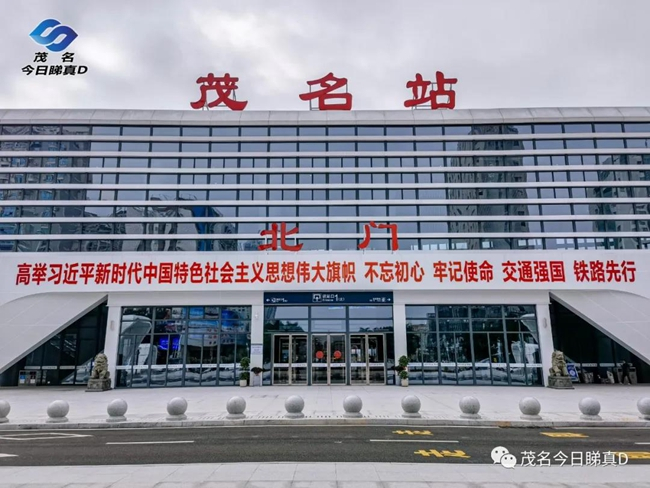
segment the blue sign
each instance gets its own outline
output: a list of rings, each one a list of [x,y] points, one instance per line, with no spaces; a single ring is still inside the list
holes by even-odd
[[[572,382],[579,382],[579,378],[577,370],[575,364],[571,363],[567,363],[567,369],[568,373],[571,378]]]
[[[168,350],[169,344],[169,339],[165,337],[163,337],[159,339],[158,349],[163,350]],[[180,338],[179,336],[175,336],[173,337],[172,338],[172,350],[179,350],[180,346]]]
[[[277,292],[264,294],[264,301],[265,305],[285,305],[302,304],[325,305],[334,304],[345,305],[358,304],[392,305],[393,301],[393,292],[331,292],[315,292],[285,293]]]
[[[49,50],[53,52],[59,52],[64,50],[77,38],[77,33],[71,27],[61,24],[57,19],[45,19],[30,33],[30,37],[39,44],[44,46]],[[46,34],[44,33],[50,31]]]

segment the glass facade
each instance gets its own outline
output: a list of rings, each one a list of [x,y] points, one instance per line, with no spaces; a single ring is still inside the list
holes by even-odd
[[[650,123],[605,123],[504,125],[248,126],[156,126],[4,125],[0,127],[0,252],[161,251],[252,251],[264,242],[259,233],[276,221],[300,228],[290,239],[303,244],[303,250],[356,250],[363,237],[363,226],[370,221],[397,223],[401,250],[578,249],[646,249],[650,240],[650,173]],[[390,240],[374,235],[368,249],[389,250]]]
[[[542,369],[535,305],[406,305],[407,351],[409,362],[409,381],[414,384],[493,385],[542,385]]]
[[[92,368],[92,363],[96,355],[104,350],[108,309],[107,304],[103,303],[72,323],[62,331],[51,337],[41,345],[18,361],[10,368],[0,374],[0,386],[14,386],[25,383],[30,377],[35,381],[30,385],[39,386],[80,385],[87,385]]]
[[[306,385],[365,384],[393,384],[395,379],[393,367],[395,363],[393,325],[393,308],[391,304],[379,305],[363,305],[337,304],[333,305],[297,305],[265,306],[264,311],[265,320],[263,357],[265,373],[263,377],[264,384],[302,384]]]
[[[552,299],[550,308],[553,326],[553,341],[557,349],[563,351],[568,364],[573,364],[582,382],[588,381],[599,384],[607,381],[608,373],[620,368],[621,362],[625,361],[632,366],[638,383],[650,383],[650,365],[635,354],[624,347],[616,340],[606,335],[556,301]],[[616,371],[614,375],[617,383],[623,378],[616,378]]]
[[[239,384],[239,363],[243,357],[250,357],[250,328],[251,306],[180,306],[149,307],[123,307],[118,351],[116,387],[214,386]]]
[[[399,251],[648,249],[650,242],[650,124],[607,121],[460,125],[417,123],[394,125],[378,119],[374,126],[333,120],[323,125],[288,125],[253,122],[248,125],[167,125],[92,124],[0,125],[0,252],[182,252],[256,251],[271,238],[259,235],[278,222],[299,230],[288,237],[288,245],[301,244],[304,251],[356,251],[363,238],[369,222],[398,224]],[[265,304],[263,322],[263,385],[319,385],[397,384],[392,303]],[[406,305],[406,345],[411,383],[429,385],[542,385],[543,376],[539,338],[535,305],[479,305]],[[208,305],[139,306],[121,308],[116,387],[220,386],[238,384],[240,360],[251,352],[251,306]],[[106,329],[105,306],[52,338],[16,364],[21,370],[39,370],[39,384],[86,384],[91,358],[103,348]],[[573,328],[557,333],[562,349],[584,369],[608,367],[625,355],[613,341],[584,328],[593,347],[570,342]],[[375,228],[366,251],[391,251],[390,231]]]

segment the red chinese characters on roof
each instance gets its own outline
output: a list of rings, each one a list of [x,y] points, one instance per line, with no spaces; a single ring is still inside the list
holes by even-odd
[[[391,250],[396,252],[399,248],[397,230],[397,224],[377,224],[371,221],[370,224],[364,224],[364,240],[359,244],[358,248],[362,250],[367,248],[370,242],[371,238],[371,228],[384,229],[389,229],[391,234]]]
[[[404,102],[404,106],[408,108],[416,108],[427,105],[432,109],[455,109],[456,92],[451,87],[458,82],[457,78],[446,78],[442,71],[437,71],[435,81],[425,80],[421,74],[417,73],[414,80],[407,81],[406,87],[412,91],[412,98]],[[298,96],[301,100],[310,102],[310,109],[348,111],[352,109],[352,103],[353,95],[348,92],[348,79],[337,77],[330,72],[324,76],[318,79],[307,81],[309,91]],[[246,108],[248,101],[237,101],[236,96],[238,77],[234,77],[227,73],[220,77],[215,76],[212,72],[207,75],[199,77],[196,82],[200,87],[201,96],[198,100],[189,104],[195,109],[213,108],[222,105],[234,111],[240,111]],[[214,91],[214,99],[208,101],[208,95]]]
[[[310,109],[312,100],[318,100],[318,110],[351,110],[352,106],[352,94],[347,92],[347,78],[338,78],[331,72],[318,80],[307,81],[311,91],[299,95],[300,99],[306,101],[310,101]],[[311,89],[319,85],[321,89]],[[345,87],[345,91],[341,90]]]
[[[294,234],[298,233],[299,229],[295,227],[287,232],[287,224],[283,222],[280,225],[280,234],[279,239],[280,249],[287,251],[291,251],[296,252],[303,248],[303,243],[299,244],[291,245],[286,242],[286,238]],[[263,230],[260,234],[262,237],[269,236],[271,237],[271,243],[264,244],[258,246],[258,250],[262,251],[266,250],[270,250],[274,251],[278,249],[278,224],[273,222],[271,229]]]
[[[455,92],[452,88],[447,89],[446,85],[453,85],[459,81],[455,78],[445,78],[443,72],[437,71],[435,84],[428,80],[424,80],[420,73],[415,74],[415,80],[406,82],[406,88],[412,89],[413,98],[405,101],[403,105],[407,108],[414,108],[420,105],[429,104],[431,109],[447,108],[450,109],[455,109]]]
[[[260,232],[261,237],[271,236],[271,242],[259,245],[257,250],[264,251],[275,251],[279,249],[286,251],[296,252],[302,249],[303,243],[291,245],[286,242],[286,237],[299,233],[299,228],[295,227],[287,231],[287,223],[281,223],[279,227],[277,223],[272,223],[271,229],[267,229]],[[391,250],[396,252],[399,248],[398,239],[398,228],[397,224],[376,224],[374,221],[364,225],[364,239],[357,247],[362,250],[369,246],[371,239],[371,228],[382,229],[389,229],[391,236]],[[278,237],[278,230],[279,232],[279,240]]]
[[[192,108],[197,109],[217,107],[223,103],[228,108],[235,111],[242,111],[247,105],[249,101],[236,101],[235,92],[238,88],[237,82],[239,81],[239,77],[233,77],[228,73],[221,77],[215,77],[213,73],[209,73],[207,76],[198,78],[196,83],[201,85],[200,88],[201,95],[199,100],[190,104]],[[208,92],[215,92],[216,98],[208,103]]]

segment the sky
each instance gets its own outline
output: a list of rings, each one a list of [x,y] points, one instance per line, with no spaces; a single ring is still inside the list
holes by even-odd
[[[331,73],[347,79],[355,110],[407,110],[402,103],[413,96],[405,84],[420,72],[425,79],[433,79],[437,70],[456,79],[456,108],[650,106],[650,31],[647,27],[650,5],[648,0],[324,0],[113,0],[109,2],[58,0],[0,0],[5,15],[0,16],[0,108],[94,108],[191,110],[190,103],[200,98],[197,78],[211,72],[239,77],[237,99],[249,101],[246,110],[308,110],[310,105],[297,97],[308,90],[306,82]],[[26,75],[21,68],[34,64],[34,53],[48,51],[30,38],[29,33],[44,19],[53,18],[73,28],[78,36],[66,50],[75,54],[75,64],[88,66],[88,73],[74,77]],[[59,64],[61,53],[48,53],[48,64]]]

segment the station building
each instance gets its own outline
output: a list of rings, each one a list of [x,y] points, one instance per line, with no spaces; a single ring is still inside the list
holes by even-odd
[[[639,107],[475,110],[226,112],[222,111],[0,110],[0,386],[81,385],[87,383],[93,357],[104,350],[116,388],[237,385],[242,357],[264,371],[254,379],[265,385],[336,385],[397,384],[394,367],[400,356],[408,356],[411,384],[544,386],[553,350],[562,350],[582,381],[601,381],[623,360],[633,364],[638,382],[650,382],[650,148],[650,109]]]

